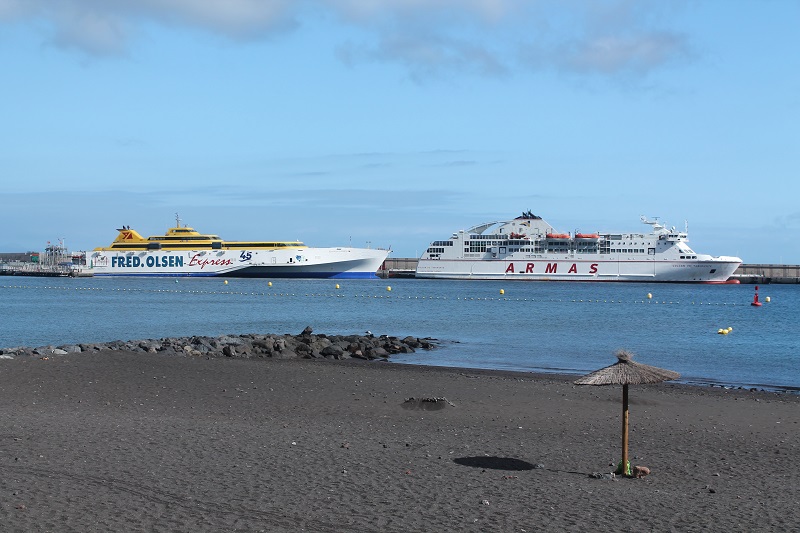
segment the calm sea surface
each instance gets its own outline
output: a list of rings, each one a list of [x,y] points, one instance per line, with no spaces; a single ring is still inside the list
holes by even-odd
[[[637,361],[677,371],[685,382],[800,390],[800,345],[797,319],[800,306],[800,285],[764,285],[759,292],[763,307],[752,307],[754,285],[708,285],[518,282],[475,282],[399,279],[387,280],[271,280],[258,280],[182,278],[145,279],[139,278],[40,278],[0,277],[0,347],[36,346],[182,336],[257,333],[298,333],[310,325],[315,333],[336,334],[382,334],[440,338],[442,349],[394,357],[394,361],[412,364],[583,374],[614,363],[613,352],[621,347],[635,352]],[[719,329],[733,327],[728,335],[717,334]]]

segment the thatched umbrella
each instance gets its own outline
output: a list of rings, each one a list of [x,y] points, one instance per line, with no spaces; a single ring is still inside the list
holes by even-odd
[[[639,363],[632,361],[633,354],[624,350],[618,350],[615,354],[619,360],[614,364],[586,375],[573,382],[578,385],[610,385],[621,384],[623,388],[622,452],[622,472],[625,476],[631,474],[628,468],[628,384],[638,384],[657,383],[679,378],[680,374],[675,372]]]

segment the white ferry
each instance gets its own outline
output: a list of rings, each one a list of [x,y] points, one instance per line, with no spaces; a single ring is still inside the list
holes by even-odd
[[[704,255],[694,252],[687,243],[687,232],[665,227],[656,220],[649,220],[644,216],[640,219],[652,229],[646,233],[559,233],[540,217],[528,211],[513,220],[486,223],[453,233],[451,239],[432,242],[419,261],[414,277],[421,278],[492,280],[595,281],[714,283],[737,283],[731,277],[742,262],[738,257]]]
[[[381,249],[343,247],[337,248],[312,248],[299,241],[224,241],[218,235],[202,234],[190,227],[182,226],[177,216],[176,227],[169,228],[166,234],[144,238],[128,226],[118,229],[117,237],[110,246],[96,248],[86,255],[87,266],[95,276],[216,276],[270,278],[377,278],[376,274],[390,251]]]

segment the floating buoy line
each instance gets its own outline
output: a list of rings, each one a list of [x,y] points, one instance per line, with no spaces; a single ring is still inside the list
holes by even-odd
[[[318,298],[358,298],[400,300],[448,300],[465,301],[527,302],[550,303],[602,304],[618,305],[623,304],[670,305],[740,306],[752,305],[748,302],[715,302],[659,300],[649,293],[642,299],[625,300],[617,299],[591,299],[515,298],[505,295],[505,290],[500,290],[500,297],[444,296],[412,295],[399,295],[392,292],[392,287],[386,287],[384,294],[375,294],[365,293],[348,295],[341,292],[340,285],[336,284],[335,293],[315,292],[296,293],[292,292],[262,291],[207,290],[161,289],[89,287],[11,285],[0,285],[0,289],[15,290],[47,290],[70,291],[102,292],[153,293],[214,295]],[[763,300],[767,303],[771,300],[767,297]],[[229,287],[226,279],[223,286]],[[272,281],[267,285],[272,288]]]

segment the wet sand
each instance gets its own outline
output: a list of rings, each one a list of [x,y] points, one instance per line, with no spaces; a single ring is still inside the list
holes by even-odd
[[[619,387],[577,387],[567,377],[411,366],[363,361],[209,359],[107,351],[58,357],[0,360],[0,520],[4,531],[263,531],[357,532],[456,531],[788,531],[800,524],[799,446],[800,396],[665,384],[630,387],[630,452],[633,464],[649,466],[651,474],[643,479],[595,479],[589,474],[610,472],[620,459],[621,391]],[[404,401],[411,398],[447,398],[436,402]]]

